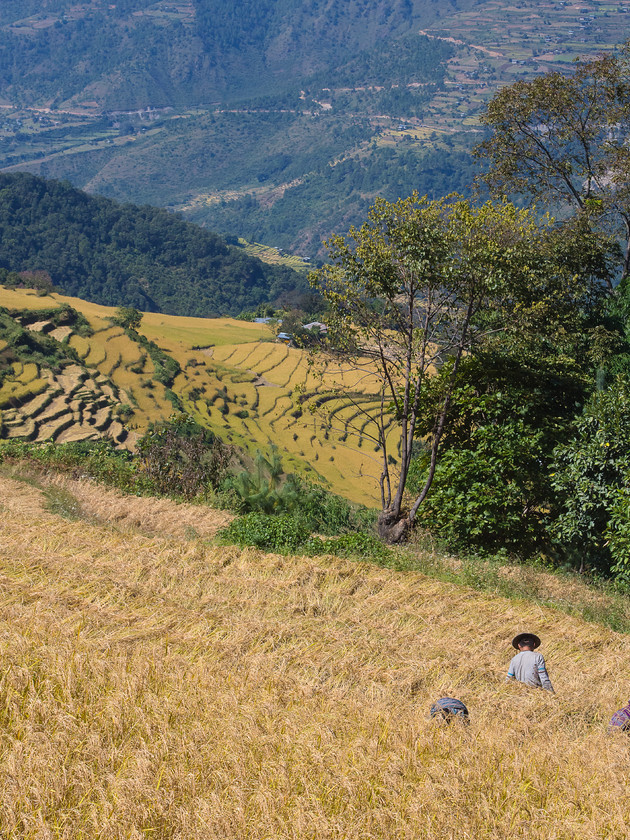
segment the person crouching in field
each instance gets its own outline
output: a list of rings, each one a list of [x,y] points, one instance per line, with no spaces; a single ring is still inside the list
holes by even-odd
[[[630,700],[628,705],[622,709],[619,710],[613,715],[609,725],[609,731],[613,732],[617,731],[630,732]]]
[[[455,698],[447,697],[442,697],[433,704],[430,710],[430,717],[450,723],[456,720],[466,724],[470,723],[469,716],[469,711],[463,702]]]
[[[541,645],[541,640],[535,634],[527,633],[520,633],[512,641],[512,646],[520,652],[511,659],[507,677],[507,682],[514,679],[533,687],[539,687],[554,693],[553,687],[548,674],[543,656],[535,651]]]

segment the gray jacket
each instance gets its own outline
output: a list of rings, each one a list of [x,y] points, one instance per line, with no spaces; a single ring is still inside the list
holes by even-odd
[[[539,687],[554,692],[545,664],[542,654],[532,651],[521,651],[511,659],[507,676],[507,680],[514,679],[534,687]]]

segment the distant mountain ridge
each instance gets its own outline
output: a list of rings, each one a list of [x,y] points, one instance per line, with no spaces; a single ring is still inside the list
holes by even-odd
[[[64,293],[105,305],[129,305],[148,311],[207,317],[238,314],[243,311],[307,289],[305,277],[285,266],[271,266],[226,243],[221,237],[162,209],[118,203],[110,199],[90,196],[65,182],[51,181],[21,173],[0,175],[0,266],[13,271],[42,270],[48,271],[54,284]]]
[[[50,104],[54,107],[91,106],[103,110],[190,105],[250,97],[294,87],[298,79],[345,64],[354,54],[433,22],[443,8],[453,11],[470,5],[469,0],[443,3],[432,0],[347,0],[343,4],[330,0],[238,0],[126,0],[113,3],[103,0],[80,4],[68,0],[20,0],[1,10],[0,86],[7,101],[26,106]]]
[[[223,235],[236,235],[313,259],[327,256],[321,241],[361,223],[376,195],[394,201],[416,190],[433,198],[455,191],[468,195],[480,165],[468,153],[483,136],[479,115],[496,90],[519,79],[530,80],[550,70],[568,71],[576,56],[592,57],[626,37],[630,6],[583,0],[579,4],[536,0],[380,0],[108,0],[8,0],[0,8],[0,171],[26,171],[50,179],[67,179],[78,188],[117,200],[166,207]]]

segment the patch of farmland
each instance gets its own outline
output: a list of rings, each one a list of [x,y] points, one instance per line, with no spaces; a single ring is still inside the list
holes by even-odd
[[[98,342],[95,335],[90,341],[88,354],[84,358],[85,364],[90,367],[98,367],[106,361],[107,357],[107,352],[104,345]]]
[[[48,309],[59,303],[61,297],[57,295],[42,295],[35,290],[19,289],[8,289],[0,284],[0,305],[9,309],[22,309],[37,310]]]
[[[39,370],[37,365],[33,362],[28,362],[23,365],[22,370],[20,376],[20,380],[26,384],[31,383],[39,377]]]
[[[237,346],[230,348],[226,348],[227,353],[222,352],[223,348],[215,350],[214,358],[218,361],[222,361],[225,365],[228,361],[230,366],[244,369],[251,368],[256,364],[258,359],[265,353],[265,347],[257,343]]]
[[[57,374],[55,378],[58,383],[66,393],[70,394],[80,387],[81,383],[87,378],[87,373],[84,368],[77,365],[70,365],[65,367],[63,371]]]
[[[109,437],[119,444],[125,440],[127,433],[113,416],[113,410],[119,403],[114,390],[105,377],[90,378],[88,372],[80,365],[69,365],[56,374],[49,370],[36,371],[37,377],[26,383],[4,381],[0,396],[7,394],[13,405],[2,412],[6,437],[41,441],[50,440],[64,441],[103,437]],[[34,374],[30,363],[20,367],[20,376],[29,377]],[[23,390],[18,401],[16,388],[21,385]]]
[[[39,442],[50,440],[54,441],[63,430],[74,424],[74,420],[71,412],[65,408],[59,415],[38,424],[36,441]]]
[[[112,333],[107,338],[104,346],[106,351],[106,357],[104,361],[98,365],[100,371],[104,374],[111,378],[114,372],[122,365],[123,357],[128,358],[127,354],[132,353],[134,361],[140,362],[140,353],[136,344],[130,341],[125,334]]]
[[[262,374],[269,377],[283,387],[293,387],[304,382],[307,369],[303,356],[299,351],[291,351],[289,355],[282,361],[274,366],[273,368],[260,370]]]
[[[221,348],[215,348],[212,358],[225,364],[229,362],[231,365],[234,357],[238,358],[239,353],[246,356],[248,352],[248,347],[243,352],[243,348],[239,345],[228,345]]]
[[[51,337],[60,342],[67,338],[72,334],[73,330],[71,326],[60,326],[55,329],[50,331],[49,334]]]
[[[287,346],[275,343],[265,342],[260,342],[252,347],[251,355],[246,360],[247,366],[257,374],[262,374],[279,360],[285,359],[288,351]]]
[[[56,443],[64,443],[77,442],[87,440],[96,440],[99,436],[95,431],[95,427],[80,423],[81,424],[74,423],[57,434],[56,439]]]
[[[69,340],[69,344],[77,353],[82,360],[85,360],[89,354],[91,349],[91,344],[88,339],[73,333]]]
[[[21,407],[20,412],[25,418],[34,418],[52,401],[58,392],[51,387],[47,387],[46,390],[37,396],[29,400],[25,405]]]
[[[26,365],[28,372],[24,374],[24,368],[20,363],[12,365],[12,372],[5,377],[0,386],[0,409],[6,409],[22,405],[48,388],[48,380],[39,377],[36,370],[32,376],[31,365]]]
[[[167,316],[155,313],[144,313],[141,332],[169,351],[175,353],[179,350],[211,346],[217,349],[225,345],[241,345],[271,337],[272,333],[268,326],[230,318],[218,319],[191,318],[179,316]]]
[[[34,322],[26,325],[26,329],[31,332],[38,333],[48,333],[49,329],[53,326],[52,322],[48,320],[41,320],[43,321]]]

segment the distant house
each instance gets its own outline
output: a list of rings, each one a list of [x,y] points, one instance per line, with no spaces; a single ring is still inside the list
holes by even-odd
[[[253,319],[253,323],[263,324],[267,324],[272,321],[277,319],[270,317],[257,317]]]
[[[303,324],[303,329],[311,331],[318,328],[320,335],[327,335],[327,326],[319,321],[314,321],[307,324]]]
[[[289,334],[285,332],[281,332],[277,334],[277,339],[287,344],[291,343],[293,339],[292,335]]]

